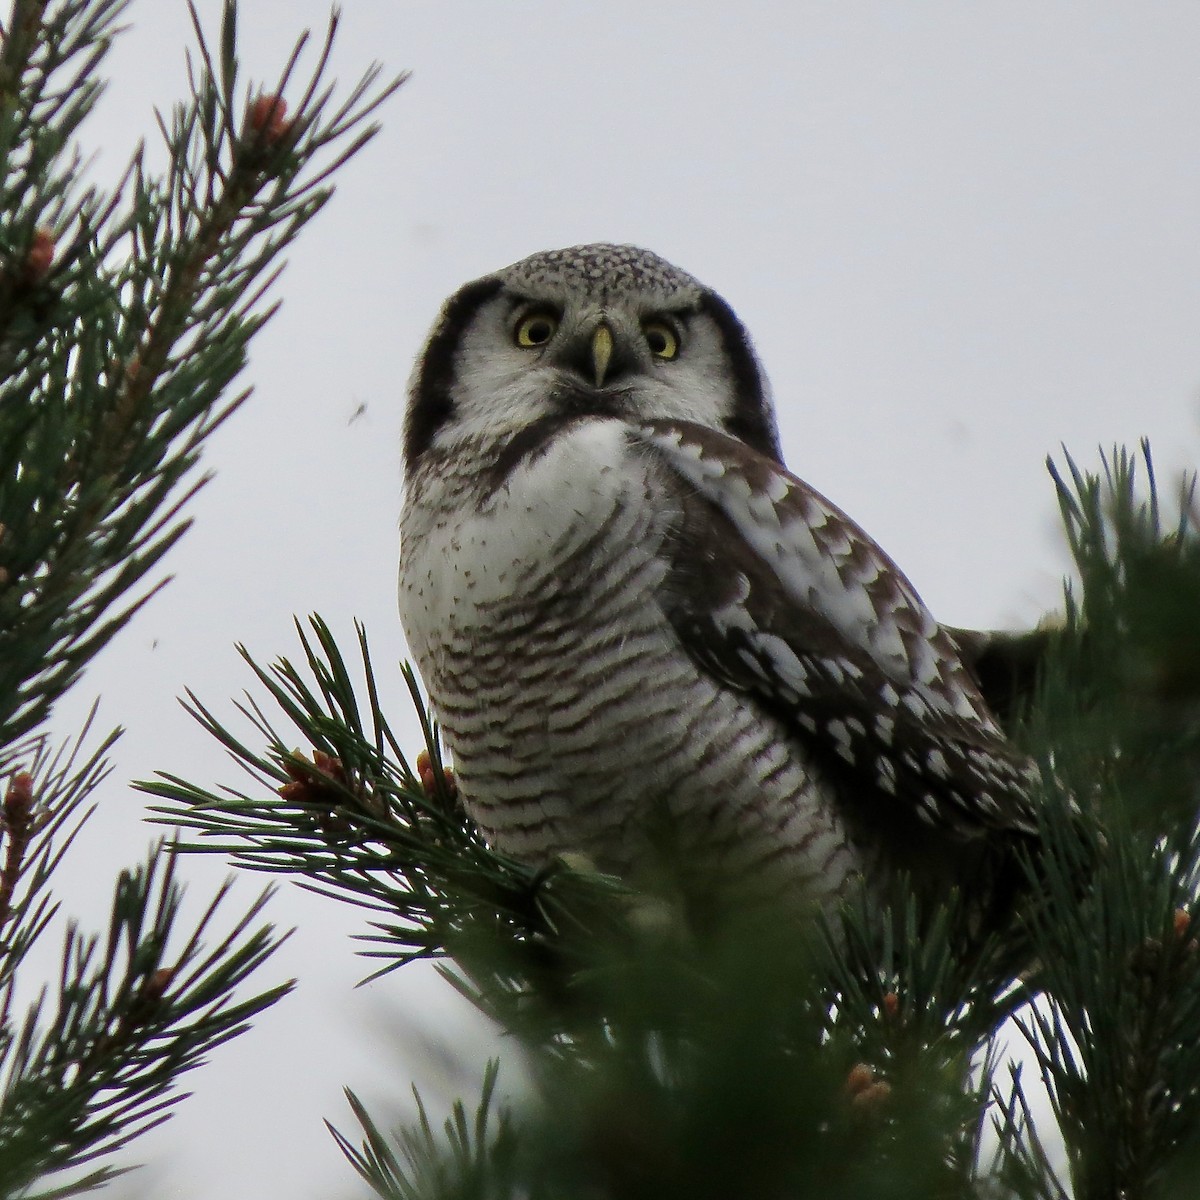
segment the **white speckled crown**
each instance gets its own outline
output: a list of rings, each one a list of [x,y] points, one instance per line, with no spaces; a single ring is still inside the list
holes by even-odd
[[[655,291],[678,300],[682,294],[693,293],[697,299],[705,289],[696,279],[654,253],[636,246],[602,243],[596,243],[538,252],[495,273],[511,286],[540,291],[569,284],[577,293],[581,283],[591,299],[601,303],[623,294]]]

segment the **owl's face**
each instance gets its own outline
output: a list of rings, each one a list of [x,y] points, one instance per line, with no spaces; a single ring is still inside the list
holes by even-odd
[[[729,433],[774,459],[779,458],[777,433],[765,383],[746,332],[728,305],[717,294],[654,254],[629,246],[597,244],[539,253],[463,287],[445,305],[412,379],[405,433],[405,464],[410,475],[429,449],[449,451],[468,439],[504,445],[525,430],[582,416],[612,416],[628,420],[659,418],[686,420]]]

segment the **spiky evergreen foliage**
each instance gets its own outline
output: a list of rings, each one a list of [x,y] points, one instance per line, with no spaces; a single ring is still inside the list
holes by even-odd
[[[1097,867],[1090,887],[1075,905],[1069,903],[1065,870],[1048,874],[1062,918],[1038,920],[1035,929],[1046,999],[1022,1021],[1065,1141],[1071,1182],[1078,1197],[1194,1196],[1197,1186],[1187,1173],[1200,1143],[1200,949],[1192,923],[1200,875],[1200,548],[1190,480],[1169,523],[1163,517],[1148,445],[1142,447],[1147,489],[1138,490],[1135,456],[1117,450],[1105,460],[1101,477],[1083,474],[1068,457],[1069,481],[1055,473],[1066,531],[1078,572],[1078,588],[1067,590],[1068,637],[1027,723],[1027,735],[1046,761],[1058,788],[1070,790],[1098,819],[1085,836],[1095,839]],[[1055,862],[1068,862],[1079,844],[1065,839],[1056,847]]]
[[[0,950],[0,1196],[65,1195],[105,1182],[117,1169],[110,1155],[168,1114],[176,1079],[288,990],[284,984],[241,998],[241,986],[280,942],[261,916],[262,898],[230,921],[219,918],[224,887],[192,928],[183,927],[174,861],[155,845],[144,862],[116,874],[109,925],[95,935],[68,921],[59,977],[40,986],[22,970],[55,914],[54,877],[106,771],[104,756],[116,735],[92,740],[86,727],[69,747],[54,748],[45,726],[56,702],[158,585],[154,570],[188,524],[180,511],[202,481],[195,471],[207,437],[247,396],[231,391],[253,337],[274,310],[269,294],[284,249],[330,196],[329,175],[374,134],[371,113],[399,82],[381,86],[374,68],[341,100],[323,79],[336,17],[306,79],[297,77],[303,38],[277,80],[261,88],[238,79],[235,3],[227,0],[217,52],[200,39],[187,73],[188,97],[159,122],[168,160],[162,175],[149,171],[140,148],[112,193],[88,185],[81,139],[101,87],[103,60],[127,8],[126,0],[14,0],[0,32]],[[38,997],[23,1015],[15,997]]]
[[[827,923],[750,902],[695,916],[693,881],[665,873],[661,888],[635,892],[574,862],[536,873],[491,851],[454,800],[452,783],[439,767],[437,733],[422,710],[428,763],[412,767],[380,707],[363,630],[353,672],[319,617],[300,630],[303,661],[253,667],[260,695],[241,705],[250,732],[238,735],[193,696],[193,713],[249,770],[251,784],[217,791],[167,775],[144,785],[188,843],[362,906],[372,916],[367,951],[391,967],[434,956],[448,978],[506,1031],[510,1069],[487,1068],[480,1100],[459,1103],[441,1129],[422,1106],[417,1126],[389,1135],[350,1093],[363,1140],[334,1134],[354,1165],[380,1196],[412,1198],[639,1197],[1052,1198],[1189,1197],[1200,1131],[1200,954],[1190,920],[1200,869],[1200,548],[1186,492],[1176,518],[1166,525],[1147,447],[1141,480],[1134,456],[1115,451],[1099,476],[1052,467],[1075,569],[1061,624],[998,644],[1012,655],[1017,700],[1004,704],[1015,737],[1043,765],[1043,854],[1024,863],[1034,892],[1019,925],[1024,971],[1014,969],[1011,932],[964,955],[954,948],[948,912],[881,911],[868,895],[855,896]],[[1007,1061],[1007,1046],[1024,1041],[1049,1101]]]

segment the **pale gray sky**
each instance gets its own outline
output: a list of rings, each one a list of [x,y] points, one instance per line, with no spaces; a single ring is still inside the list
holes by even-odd
[[[99,811],[59,881],[76,913],[106,902],[113,873],[144,853],[143,800],[122,781],[163,769],[202,781],[231,780],[232,768],[173,702],[189,686],[220,712],[249,680],[232,647],[241,640],[263,659],[294,651],[291,615],[320,610],[349,644],[352,617],[366,620],[397,723],[412,730],[394,663],[405,654],[394,606],[400,421],[409,366],[442,299],[465,280],[542,248],[600,239],[642,243],[719,288],[747,321],[774,384],[788,463],[861,522],[904,568],[938,616],[957,625],[1029,624],[1057,600],[1065,563],[1044,456],[1064,443],[1088,466],[1098,446],[1150,436],[1164,470],[1200,461],[1200,242],[1199,7],[1188,0],[1012,0],[984,6],[949,0],[667,2],[347,0],[336,68],[348,84],[372,58],[415,75],[384,112],[385,131],[342,175],[339,195],[296,247],[281,290],[286,306],[257,342],[249,374],[258,394],[214,441],[207,463],[219,473],[192,509],[198,524],[168,563],[177,579],[106,654],[58,715],[64,731],[97,693],[105,722],[129,727]],[[301,927],[262,981],[299,975],[300,991],[186,1081],[195,1095],[168,1125],[132,1150],[156,1161],[146,1191],[193,1200],[232,1194],[295,1200],[357,1193],[320,1119],[351,1127],[339,1088],[403,1105],[412,1075],[437,1080],[412,1031],[462,1030],[462,1003],[421,967],[354,991],[366,968],[347,936],[364,925],[356,912],[286,887],[270,909],[276,923]],[[114,83],[86,134],[110,175],[183,87],[188,25],[183,0],[140,0],[109,65]],[[326,0],[242,0],[242,62],[248,76],[272,80],[300,28],[325,24]],[[220,864],[188,862],[197,902]],[[204,19],[216,23],[220,0],[198,0]]]

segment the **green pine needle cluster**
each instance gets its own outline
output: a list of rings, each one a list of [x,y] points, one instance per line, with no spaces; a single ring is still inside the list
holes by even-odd
[[[72,140],[100,91],[93,77],[127,3],[104,0],[46,3],[17,0],[0,70],[0,153],[6,166],[0,203],[0,447],[5,455],[0,474],[0,569],[0,742],[7,745],[42,722],[54,702],[145,599],[144,579],[187,526],[179,512],[200,481],[194,474],[201,446],[248,393],[227,394],[245,364],[248,342],[275,311],[266,296],[279,270],[281,253],[330,197],[329,176],[376,131],[368,118],[401,81],[379,88],[375,68],[339,103],[323,76],[336,25],[333,21],[310,78],[295,79],[303,38],[276,83],[266,89],[240,85],[235,51],[236,5],[226,3],[219,59],[215,61],[198,29],[200,62],[191,69],[192,95],[159,123],[170,162],[162,177],[149,172],[140,148],[112,196],[79,187],[80,155]],[[299,93],[282,128],[246,119],[261,99]]]
[[[167,166],[156,172],[138,147],[118,185],[106,192],[88,183],[87,123],[103,87],[102,69],[128,0],[13,0],[0,30],[0,1197],[65,1196],[100,1185],[125,1167],[113,1155],[166,1116],[179,1097],[177,1079],[284,994],[290,984],[244,989],[281,940],[262,916],[265,894],[229,920],[224,887],[190,928],[180,916],[182,889],[170,847],[152,846],[144,862],[116,874],[108,929],[89,933],[58,911],[54,882],[99,785],[113,787],[104,758],[117,734],[94,738],[89,721],[69,746],[55,747],[45,727],[57,701],[162,582],[159,564],[187,527],[185,505],[204,480],[197,470],[208,437],[248,395],[235,389],[251,340],[275,311],[271,293],[285,249],[330,197],[332,175],[374,135],[373,112],[403,81],[383,82],[374,67],[344,96],[325,78],[337,16],[303,72],[307,38],[301,39],[276,80],[259,85],[239,76],[236,3],[226,0],[217,47],[207,43],[193,8],[198,49],[183,71],[188,96],[158,121]],[[55,917],[66,925],[59,975],[42,985],[30,978],[33,944],[55,933]]]

